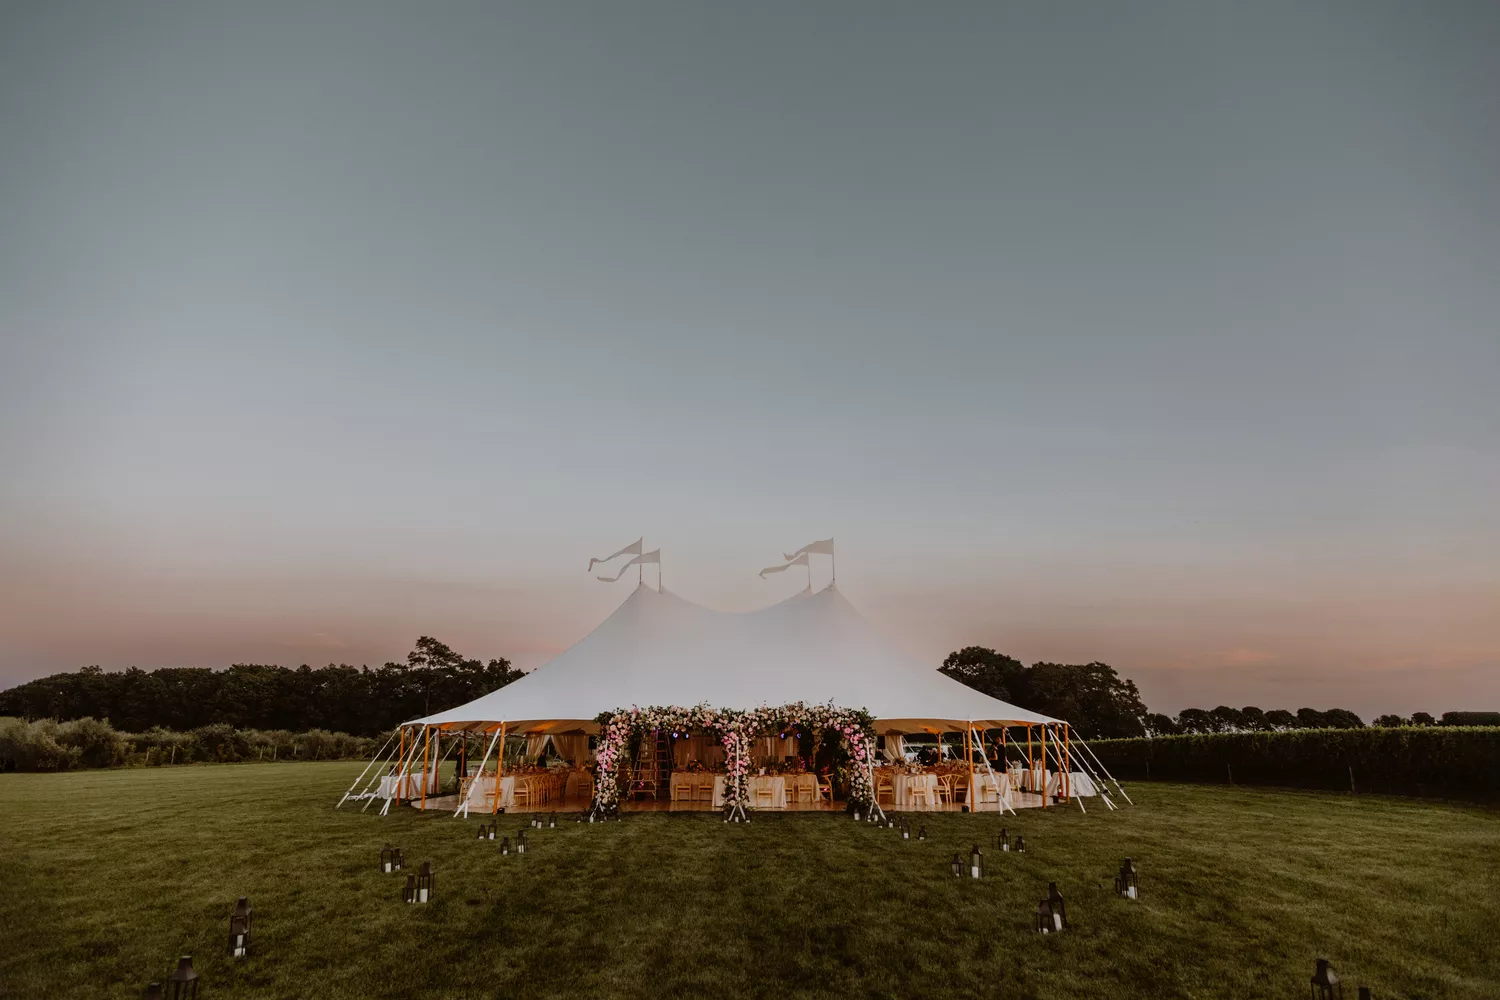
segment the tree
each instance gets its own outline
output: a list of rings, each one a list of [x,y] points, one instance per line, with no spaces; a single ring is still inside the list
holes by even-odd
[[[94,667],[40,678],[0,693],[0,714],[32,719],[51,717],[63,721],[85,718],[106,719],[123,731],[141,732],[157,726],[182,731],[208,725],[303,731],[316,728],[372,736],[420,715],[452,707],[499,688],[524,675],[504,659],[465,659],[441,642],[424,635],[406,662],[359,668],[335,663],[321,668],[239,664],[218,671],[205,668],[163,668],[148,672],[134,667],[116,673]]]
[[[1026,667],[1018,660],[985,647],[971,646],[949,654],[938,671],[973,688],[998,699],[1018,704],[1017,682],[1026,673]]]
[[[1086,664],[1037,663],[1028,668],[1015,659],[987,648],[970,646],[950,654],[939,669],[944,674],[982,692],[1024,708],[1067,721],[1078,735],[1087,738],[1141,736],[1146,731],[1141,723],[1147,712],[1133,681],[1120,678],[1114,668],[1098,661]]]
[[[1299,718],[1286,709],[1277,709],[1265,713],[1266,724],[1273,730],[1281,731],[1300,728]]]
[[[1399,715],[1393,714],[1385,714],[1375,718],[1373,722],[1373,726],[1385,728],[1397,728],[1409,725],[1411,720],[1406,719]]]
[[[1411,720],[1411,724],[1415,726],[1431,726],[1436,725],[1436,719],[1429,713],[1420,711],[1412,713]]]
[[[1364,728],[1364,722],[1358,715],[1347,709],[1335,708],[1323,713],[1323,723],[1325,728],[1350,729]]]
[[[1225,705],[1221,705],[1212,710],[1209,714],[1214,723],[1216,732],[1237,732],[1245,729],[1245,717],[1241,711]]]
[[[1242,728],[1249,731],[1268,731],[1271,727],[1267,720],[1266,713],[1256,706],[1246,706],[1240,710],[1242,718]]]
[[[1142,721],[1147,735],[1153,737],[1179,734],[1182,730],[1171,716],[1160,713],[1148,713]]]
[[[1297,711],[1298,728],[1311,729],[1325,728],[1324,714],[1307,706]]]
[[[1191,708],[1183,710],[1178,716],[1177,725],[1182,733],[1210,733],[1215,731],[1215,722],[1207,711]]]

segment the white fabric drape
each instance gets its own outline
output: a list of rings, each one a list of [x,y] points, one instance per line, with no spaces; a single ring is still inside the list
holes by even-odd
[[[552,734],[551,740],[555,749],[560,756],[571,761],[576,765],[586,764],[589,753],[588,748],[588,735],[583,733]]]
[[[528,760],[535,760],[543,751],[547,742],[550,737],[545,734],[532,734],[527,736],[526,741],[526,756]]]
[[[904,753],[905,747],[903,734],[886,734],[884,738],[884,751],[888,760],[894,763],[901,763],[905,761]]]

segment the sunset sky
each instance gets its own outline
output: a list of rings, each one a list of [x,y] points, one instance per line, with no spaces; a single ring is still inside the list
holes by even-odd
[[[806,577],[755,575],[808,540],[836,536],[840,588],[887,635],[934,666],[956,646],[988,644],[1028,662],[1105,660],[1139,683],[1150,708],[1345,706],[1363,714],[1500,708],[1500,5],[1490,3],[804,4],[12,3],[0,7],[0,686],[79,666],[373,663],[402,658],[420,633],[531,668],[578,639],[629,593],[583,568],[639,535],[663,550],[666,587],[708,606],[746,611],[794,592]]]

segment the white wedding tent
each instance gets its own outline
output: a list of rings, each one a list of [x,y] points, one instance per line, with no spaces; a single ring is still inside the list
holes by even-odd
[[[526,757],[535,759],[550,736],[561,756],[581,768],[589,736],[599,734],[598,716],[634,708],[694,707],[738,711],[802,704],[868,712],[890,758],[902,764],[901,735],[959,733],[966,763],[983,769],[998,791],[1002,787],[983,748],[985,731],[1026,730],[1015,750],[1027,765],[1016,786],[1041,790],[1039,805],[1053,792],[1050,764],[1061,774],[1060,800],[1094,793],[1091,778],[1074,767],[1089,767],[1069,752],[1069,724],[986,695],[909,656],[885,638],[831,584],[749,613],[726,613],[703,607],[674,594],[639,585],[607,619],[565,652],[511,684],[459,706],[403,724],[392,756],[398,774],[381,776],[381,798],[426,798],[438,788],[436,745],[445,734],[482,734],[492,737],[477,772],[482,775],[495,743],[507,737],[526,737]],[[498,773],[479,782],[492,790],[491,807],[509,797],[515,778],[498,779]],[[793,753],[784,746],[770,756],[783,758]]]
[[[517,681],[466,704],[410,723],[448,730],[483,729],[504,722],[509,733],[595,732],[598,714],[632,706],[705,704],[740,709],[800,702],[866,709],[874,718],[877,732],[952,732],[1012,725],[1043,725],[1062,721],[1014,706],[970,688],[913,659],[880,636],[832,584],[816,593],[806,592],[749,614],[718,612],[642,585],[607,619],[574,646]]]

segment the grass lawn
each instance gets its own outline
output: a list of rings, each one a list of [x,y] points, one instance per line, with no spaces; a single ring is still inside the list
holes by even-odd
[[[1500,810],[1379,797],[1156,784],[1133,785],[1134,808],[1029,810],[1004,822],[1032,847],[1027,855],[987,853],[989,876],[978,882],[949,875],[951,854],[992,838],[1001,824],[995,816],[926,816],[927,843],[820,814],[758,815],[750,825],[726,826],[711,814],[628,814],[622,823],[537,831],[526,857],[506,856],[473,838],[479,822],[402,810],[387,817],[333,804],[360,766],[310,763],[207,766],[0,777],[0,997],[138,997],[149,979],[166,980],[179,953],[193,954],[203,1000],[219,997],[839,997],[1305,997],[1316,955],[1330,956],[1349,988],[1370,984],[1378,997],[1500,998]],[[388,840],[403,847],[411,870],[428,859],[437,873],[436,901],[424,907],[400,903],[401,876],[378,873],[377,851]],[[255,954],[237,965],[224,954],[229,912],[240,894],[255,906]],[[1032,910],[1052,879],[1066,896],[1072,931],[1044,938],[1031,931]],[[1132,904],[1112,896],[1111,875],[1127,853],[1141,870],[1142,900]],[[502,818],[502,832],[513,835],[524,821]]]

